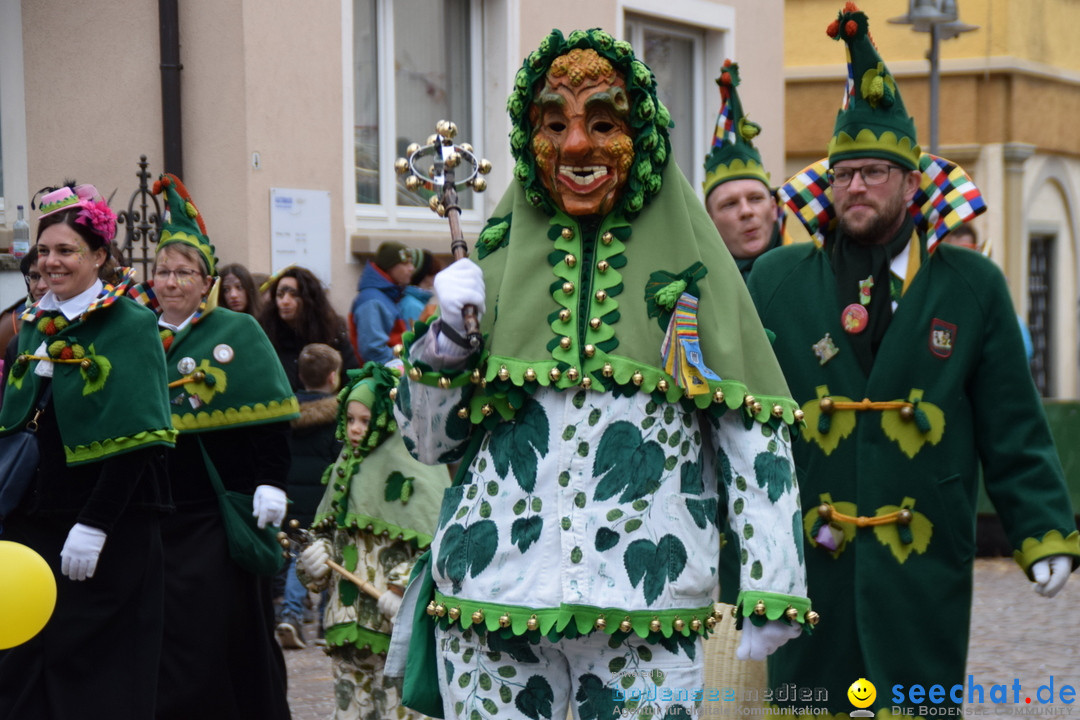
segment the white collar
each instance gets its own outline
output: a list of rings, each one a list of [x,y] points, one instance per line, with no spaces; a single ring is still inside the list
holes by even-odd
[[[62,301],[57,298],[52,290],[47,291],[38,303],[38,309],[46,311],[54,311],[58,310],[70,321],[75,319],[85,313],[89,306],[103,291],[104,286],[101,279],[97,279],[88,289],[77,295]]]
[[[178,325],[174,325],[167,322],[160,315],[158,319],[158,325],[172,331],[177,334],[191,322],[198,310],[196,310]]]

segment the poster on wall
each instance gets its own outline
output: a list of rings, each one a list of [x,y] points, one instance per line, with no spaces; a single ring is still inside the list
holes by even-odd
[[[331,211],[329,191],[280,188],[271,188],[271,256],[272,271],[276,272],[290,265],[295,265],[310,269],[329,289],[331,277]]]

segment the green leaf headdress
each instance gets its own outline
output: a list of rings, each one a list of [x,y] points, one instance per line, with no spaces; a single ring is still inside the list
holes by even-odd
[[[626,185],[615,209],[631,220],[660,191],[661,173],[671,155],[668,129],[671,125],[671,115],[657,97],[655,78],[651,70],[635,57],[632,46],[624,41],[618,41],[605,31],[595,28],[586,31],[574,30],[566,39],[557,28],[541,41],[539,48],[527,56],[515,79],[515,87],[508,100],[507,107],[512,121],[511,150],[516,162],[514,173],[516,179],[523,185],[528,203],[553,216],[557,208],[538,176],[536,160],[532,148],[532,140],[535,129],[530,125],[529,112],[535,93],[555,59],[575,49],[592,49],[609,62],[624,79],[631,104],[629,122],[634,138],[634,158]]]
[[[197,249],[209,276],[215,276],[217,260],[215,256],[215,249],[206,234],[206,228],[202,217],[181,180],[171,173],[164,173],[153,185],[152,193],[164,195],[169,213],[168,219],[164,224],[158,244],[158,250],[171,244],[182,243]]]

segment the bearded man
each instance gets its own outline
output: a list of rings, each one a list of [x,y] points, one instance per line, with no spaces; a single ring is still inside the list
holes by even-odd
[[[423,590],[424,574],[414,574],[401,616],[414,618],[413,639],[435,633],[439,684],[446,716],[564,717],[571,702],[579,717],[607,717],[627,709],[669,716],[692,713],[703,692],[702,636],[715,624],[719,530],[729,515],[743,540],[738,614],[746,620],[740,656],[761,659],[816,619],[804,592],[797,488],[789,454],[794,405],[734,263],[688,183],[670,160],[669,115],[657,97],[654,77],[629,46],[598,29],[564,35],[554,30],[525,61],[508,104],[516,179],[478,239],[475,259],[457,261],[435,279],[442,316],[406,339],[406,376],[397,396],[398,418],[408,445],[424,462],[462,462],[454,487],[447,491],[430,556],[430,595]],[[482,313],[483,348],[475,353],[464,340],[461,308],[468,303]]]

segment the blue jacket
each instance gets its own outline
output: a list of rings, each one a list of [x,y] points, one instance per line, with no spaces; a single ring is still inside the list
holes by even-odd
[[[419,319],[428,303],[433,296],[433,292],[419,287],[410,285],[404,289],[404,295],[400,302],[399,307],[400,315],[404,321],[407,328],[411,329],[415,322]]]
[[[404,323],[401,318],[399,305],[405,289],[397,285],[370,261],[366,265],[358,284],[358,294],[353,302],[351,313],[356,330],[357,350],[363,362],[374,361],[384,364],[393,360],[392,346],[399,342]]]

